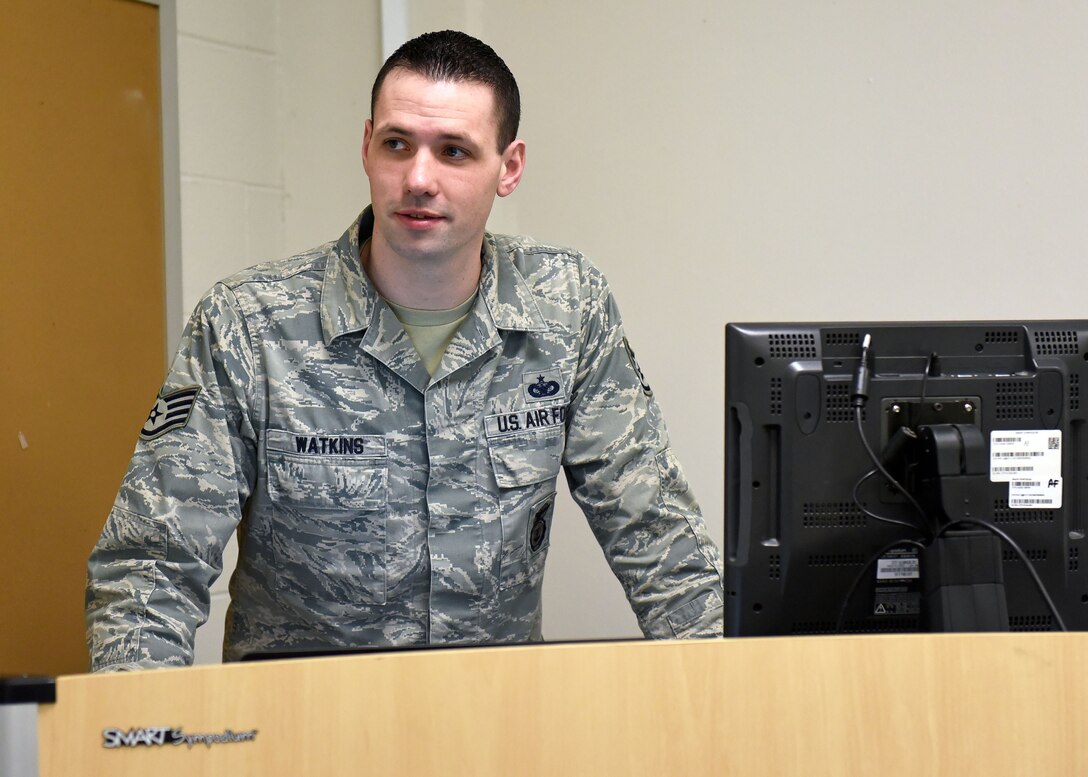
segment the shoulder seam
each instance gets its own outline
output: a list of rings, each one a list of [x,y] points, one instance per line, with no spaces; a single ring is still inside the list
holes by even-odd
[[[250,273],[245,277],[234,280],[228,278],[220,281],[224,286],[232,291],[248,285],[256,285],[282,282],[310,272],[322,272],[328,261],[328,256],[318,257],[317,261],[308,262],[303,266],[294,270],[275,274],[259,275],[255,273]]]

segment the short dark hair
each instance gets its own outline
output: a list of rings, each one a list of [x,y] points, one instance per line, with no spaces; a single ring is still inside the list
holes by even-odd
[[[491,87],[494,97],[497,121],[499,152],[503,151],[516,138],[520,119],[520,95],[515,78],[505,63],[490,46],[477,39],[462,32],[448,30],[426,33],[406,42],[388,58],[376,76],[371,95],[371,112],[372,118],[381,86],[389,73],[398,68],[422,75],[434,81],[462,81],[478,83]]]

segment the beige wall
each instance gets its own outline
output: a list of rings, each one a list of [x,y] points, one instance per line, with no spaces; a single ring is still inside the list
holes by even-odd
[[[674,443],[719,543],[723,535],[723,324],[743,320],[939,319],[1084,316],[1085,248],[1088,243],[1088,5],[1069,2],[1039,4],[1008,0],[845,0],[836,3],[739,0],[625,0],[525,2],[478,0],[455,2],[411,1],[411,31],[458,26],[493,43],[515,71],[523,91],[528,159],[526,178],[501,215],[504,223],[539,237],[580,247],[604,269],[618,297],[632,342],[668,420]],[[556,525],[545,622],[550,636],[627,629],[618,597],[598,595],[597,552],[572,509]],[[575,594],[593,588],[585,604]]]
[[[1087,244],[1088,6],[1070,2],[1035,4],[1011,0],[843,0],[839,3],[742,1],[404,0],[411,34],[442,27],[458,27],[489,41],[510,64],[522,86],[529,168],[521,188],[495,210],[491,226],[579,247],[604,269],[618,297],[633,345],[664,410],[674,443],[718,541],[722,538],[723,325],[732,320],[939,319],[1078,316],[1085,277],[1080,248]],[[341,0],[306,5],[299,0],[187,0],[179,5],[185,222],[186,248],[186,306],[239,255],[253,261],[334,237],[366,200],[356,137],[378,57],[378,3]],[[550,638],[636,634],[634,621],[579,513],[569,506],[558,513],[545,592],[545,635]],[[215,132],[193,123],[192,100],[208,100],[225,84],[223,75],[208,67],[195,76],[198,59],[228,54],[237,61],[264,63],[207,111],[233,115],[238,127]],[[240,153],[210,169],[195,164],[197,144],[241,143],[255,133],[270,133],[252,148],[266,158],[260,173],[230,172]],[[213,197],[233,202],[228,219]],[[320,125],[305,118],[321,110]]]

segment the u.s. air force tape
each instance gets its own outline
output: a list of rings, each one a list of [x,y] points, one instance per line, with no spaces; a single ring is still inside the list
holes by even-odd
[[[512,435],[522,434],[532,431],[546,431],[552,429],[560,429],[565,425],[567,408],[564,404],[554,405],[515,410],[511,412],[489,415],[484,418],[485,435],[488,439]]]
[[[172,430],[183,427],[187,424],[197,397],[201,389],[199,386],[188,386],[158,397],[148,416],[141,430],[140,437],[144,440],[153,440]]]

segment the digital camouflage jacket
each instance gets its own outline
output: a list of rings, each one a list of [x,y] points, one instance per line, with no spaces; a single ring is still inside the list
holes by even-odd
[[[602,274],[580,254],[514,237],[486,235],[478,300],[431,377],[397,319],[360,269],[359,250],[374,226],[369,208],[340,239],[288,260],[257,266],[215,285],[198,305],[138,443],[118,496],[89,562],[87,605],[88,636],[94,670],[191,664],[195,630],[209,615],[209,587],[222,571],[222,552],[236,530],[240,555],[230,586],[224,655],[230,661],[248,653],[364,646],[528,641],[541,639],[541,586],[561,468],[647,636],[657,638],[722,635],[721,560],[669,444],[661,413],[625,339],[618,311]]]

